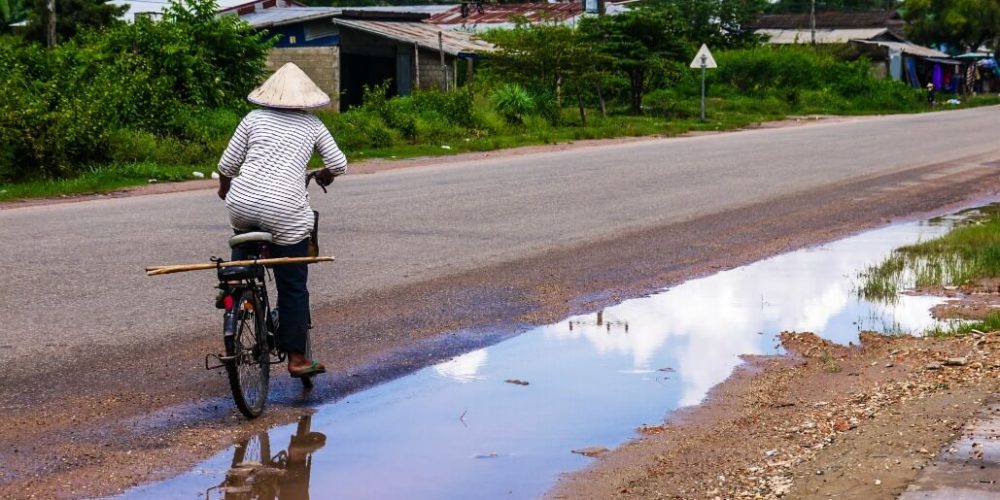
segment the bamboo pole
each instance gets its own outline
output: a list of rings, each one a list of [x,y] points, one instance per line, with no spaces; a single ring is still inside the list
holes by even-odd
[[[151,276],[198,270],[216,269],[218,267],[230,267],[239,266],[262,265],[306,264],[333,261],[336,259],[332,256],[320,256],[318,257],[291,257],[249,260],[230,261],[219,263],[189,264],[154,266],[150,266],[146,268],[146,275]]]

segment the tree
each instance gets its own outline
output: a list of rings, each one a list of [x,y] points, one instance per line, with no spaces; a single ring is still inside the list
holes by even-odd
[[[580,29],[590,46],[597,52],[606,56],[614,69],[625,74],[629,82],[630,109],[633,114],[641,113],[642,98],[646,91],[648,79],[665,66],[668,61],[684,59],[689,51],[691,44],[684,36],[686,20],[666,9],[642,9],[628,11],[618,15],[586,18],[580,22]]]
[[[997,47],[997,39],[1000,34],[1000,3],[996,0],[960,0],[956,1],[934,0],[907,0],[902,11],[903,17],[907,22],[907,35],[915,41],[926,44],[944,44],[951,48],[959,50],[976,50],[986,42],[992,40],[995,48],[1000,52],[1000,47]]]
[[[554,23],[529,24],[522,18],[512,30],[494,30],[484,34],[483,38],[497,46],[497,50],[490,54],[489,63],[492,71],[506,81],[520,84],[537,96],[551,96],[554,109],[550,117],[558,120],[558,110],[562,105],[564,94],[575,95],[579,104],[592,88],[594,77],[604,62],[603,54],[593,52],[577,29],[566,25]],[[585,122],[585,115],[581,105],[581,118]]]
[[[92,48],[109,57],[116,57],[121,54],[132,54],[143,59],[142,67],[155,75],[163,85],[169,84],[175,94],[186,103],[209,107],[229,106],[242,100],[259,82],[264,70],[264,60],[274,40],[266,40],[267,34],[256,30],[236,16],[216,16],[217,6],[214,0],[174,0],[164,12],[161,20],[137,19],[135,23],[117,26],[104,32],[89,32],[81,36],[81,44]]]
[[[119,22],[118,18],[128,10],[128,5],[119,6],[107,4],[107,0],[56,0],[56,34],[58,40],[67,40],[73,37],[79,32],[87,28],[100,28]],[[26,39],[46,43],[46,31],[48,20],[48,0],[34,0],[25,34]]]
[[[676,27],[680,35],[696,46],[704,43],[715,49],[740,48],[759,43],[760,40],[743,27],[748,23],[755,20],[767,7],[767,0],[650,0],[640,3],[640,9],[647,11],[664,11],[685,21]]]

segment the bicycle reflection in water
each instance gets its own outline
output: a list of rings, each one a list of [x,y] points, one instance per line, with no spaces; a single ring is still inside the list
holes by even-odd
[[[319,432],[310,431],[311,416],[304,416],[299,419],[296,432],[290,439],[289,448],[271,456],[269,434],[263,431],[236,445],[231,466],[223,483],[206,491],[206,499],[247,500],[265,500],[269,499],[296,500],[309,498],[309,484],[313,453],[323,447],[326,442],[326,436]]]

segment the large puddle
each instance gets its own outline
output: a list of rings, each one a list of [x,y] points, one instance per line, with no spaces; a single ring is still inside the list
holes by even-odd
[[[797,251],[685,283],[647,297],[627,301],[597,313],[572,317],[556,324],[536,328],[497,345],[474,351],[318,408],[314,414],[214,456],[181,477],[128,491],[126,498],[406,498],[529,498],[539,496],[552,486],[560,473],[584,467],[591,459],[571,451],[594,447],[613,448],[634,437],[638,425],[659,423],[672,410],[701,402],[711,388],[728,377],[744,355],[777,353],[774,336],[781,331],[812,331],[841,344],[857,340],[859,331],[919,332],[935,324],[928,310],[941,299],[903,295],[892,305],[869,303],[854,295],[858,272],[884,258],[894,248],[944,234],[956,218],[947,217],[884,228],[817,247]]]

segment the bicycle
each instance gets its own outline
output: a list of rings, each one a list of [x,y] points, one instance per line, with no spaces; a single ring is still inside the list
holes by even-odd
[[[207,354],[204,365],[208,370],[225,368],[236,406],[243,415],[252,420],[263,412],[268,397],[271,365],[283,363],[287,354],[279,349],[276,337],[279,323],[278,311],[271,309],[266,280],[269,274],[266,266],[255,262],[269,257],[272,234],[262,231],[251,231],[235,235],[229,239],[229,247],[244,255],[243,260],[255,261],[248,265],[222,267],[224,260],[216,257],[211,259],[216,265],[220,292],[217,297],[216,307],[225,310],[223,322],[225,354]],[[300,377],[305,390],[312,389],[314,385],[310,376]],[[305,356],[312,360],[311,341],[307,331]],[[306,187],[317,174],[312,171],[306,178]],[[214,366],[209,365],[212,358],[218,360]],[[314,224],[318,223],[318,215],[315,211]],[[326,188],[320,184],[325,193]]]

